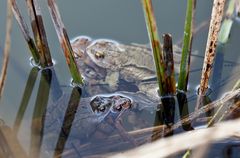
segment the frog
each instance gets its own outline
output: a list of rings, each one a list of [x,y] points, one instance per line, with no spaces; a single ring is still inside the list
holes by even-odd
[[[113,40],[105,39],[98,39],[94,40],[89,37],[85,36],[81,36],[74,38],[71,42],[72,46],[75,53],[76,60],[87,81],[93,82],[95,85],[96,83],[103,84],[108,84],[111,90],[114,91],[118,89],[120,80],[135,84],[137,87],[141,83],[145,81],[152,80],[156,80],[156,75],[154,63],[152,54],[151,49],[147,45],[137,44],[134,43],[129,45],[119,43]],[[173,48],[174,52],[174,56],[175,72],[178,73],[180,64],[181,54],[180,55],[181,50],[178,46],[174,45]]]

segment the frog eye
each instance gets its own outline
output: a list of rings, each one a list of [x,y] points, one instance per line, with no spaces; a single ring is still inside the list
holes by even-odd
[[[104,57],[104,53],[103,52],[99,52],[99,51],[95,53],[95,57],[98,59],[103,59]]]
[[[98,110],[102,112],[106,111],[105,110],[105,106],[100,106],[102,107],[98,107]]]

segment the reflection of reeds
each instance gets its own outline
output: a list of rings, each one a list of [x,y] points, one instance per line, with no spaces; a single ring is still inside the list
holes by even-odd
[[[165,85],[164,63],[163,58],[160,42],[159,35],[158,37],[158,32],[155,18],[153,10],[153,8],[151,0],[142,0],[142,2],[145,18],[147,28],[148,32],[149,38],[151,42],[152,49],[155,63],[157,74],[158,84],[160,92],[161,95],[165,95],[166,92]]]
[[[216,48],[218,35],[220,28],[223,15],[224,12],[225,0],[214,0],[213,5],[212,13],[211,18],[209,31],[206,49],[205,51],[205,55],[203,68],[200,85],[199,91],[199,95],[205,95],[206,91],[208,88],[208,83],[210,76],[210,75],[212,68],[215,55],[215,50]]]
[[[37,76],[39,69],[37,67],[33,67],[29,75],[27,82],[22,98],[19,109],[18,110],[14,125],[14,129],[17,134],[19,130],[19,128],[20,126],[26,110],[34,87]]]
[[[38,92],[34,108],[33,116],[32,117],[31,136],[31,140],[30,157],[38,157],[40,156],[40,152],[43,136],[44,119],[44,115],[47,105],[49,97],[50,88],[52,77],[52,73],[50,69],[46,69],[41,72],[41,78],[38,90]]]
[[[62,125],[60,134],[59,134],[57,143],[55,149],[54,153],[54,157],[61,157],[62,152],[63,153],[65,145],[68,139],[68,137],[70,133],[73,121],[74,121],[75,115],[77,111],[78,106],[81,98],[82,90],[78,87],[74,87],[72,91],[69,102],[68,101],[68,106],[64,116],[63,124]]]
[[[7,19],[6,24],[6,35],[5,40],[4,53],[3,64],[1,72],[0,81],[0,98],[1,98],[3,90],[6,77],[8,64],[9,57],[9,53],[11,44],[10,45],[11,40],[10,33],[11,35],[12,23],[12,17],[11,4],[10,0],[8,0],[7,3],[7,16],[6,21]]]
[[[0,125],[0,157],[3,158],[28,158],[28,157],[26,153],[18,140],[17,135],[16,137],[15,131],[11,129],[11,128],[6,125]]]
[[[38,64],[40,59],[38,50],[37,49],[33,39],[31,38],[28,27],[23,18],[21,15],[15,0],[11,0],[12,6],[12,10],[16,19],[23,34],[24,38],[27,43],[30,50],[32,56],[36,64]]]
[[[57,31],[58,38],[62,47],[68,65],[72,76],[73,77],[73,81],[77,84],[83,84],[83,81],[79,70],[74,59],[73,53],[73,49],[72,48],[68,37],[67,32],[61,19],[61,17],[57,6],[55,0],[48,0],[48,4],[50,13],[55,27],[56,33]]]

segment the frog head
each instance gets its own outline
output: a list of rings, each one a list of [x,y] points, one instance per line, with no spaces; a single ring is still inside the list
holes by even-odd
[[[86,53],[87,55],[90,59],[92,61],[98,66],[102,68],[114,70],[120,67],[118,61],[121,51],[124,51],[120,46],[118,42],[112,40],[104,39],[99,39],[94,41],[86,48]]]
[[[125,96],[117,94],[112,94],[114,95],[100,95],[96,96],[91,100],[90,104],[93,111],[97,114],[101,114],[101,115],[109,113],[109,112],[118,113],[120,114],[122,112],[130,108],[132,108],[131,107],[133,103],[131,99]]]
[[[73,49],[75,57],[79,57],[82,58],[84,57],[84,53],[87,47],[92,43],[92,39],[90,37],[86,36],[78,36],[74,38],[71,41],[71,45]]]
[[[99,80],[104,79],[106,75],[105,70],[98,67],[86,54],[86,48],[92,43],[92,39],[90,37],[86,36],[78,36],[71,40],[71,44],[73,49],[76,61],[81,73],[82,73],[85,79],[88,83],[93,83],[96,81],[94,80]]]

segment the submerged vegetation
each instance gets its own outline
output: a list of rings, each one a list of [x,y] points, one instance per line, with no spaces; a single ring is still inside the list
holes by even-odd
[[[70,41],[55,0],[48,0],[48,7],[57,36],[62,49],[74,83],[70,89],[71,93],[65,91],[59,82],[55,73],[55,68],[45,30],[41,10],[37,0],[26,0],[27,8],[31,23],[33,39],[27,25],[22,16],[15,0],[8,0],[8,7],[6,27],[6,37],[0,87],[0,96],[1,96],[6,75],[8,62],[8,53],[10,48],[11,17],[13,12],[34,61],[33,66],[28,78],[12,129],[0,121],[0,137],[5,138],[0,141],[0,157],[10,156],[15,157],[40,157],[44,150],[44,156],[63,157],[73,156],[80,157],[90,156],[95,157],[154,157],[181,156],[185,158],[193,156],[203,157],[211,143],[220,140],[232,138],[239,130],[238,125],[239,119],[234,121],[230,120],[239,117],[239,109],[240,95],[239,88],[240,82],[239,78],[232,89],[220,98],[212,102],[207,92],[209,88],[209,81],[212,68],[218,68],[214,58],[222,53],[224,47],[229,40],[234,14],[239,6],[239,0],[230,0],[226,12],[224,12],[225,0],[214,0],[211,17],[199,90],[197,95],[189,94],[188,86],[191,62],[196,54],[192,54],[192,46],[194,34],[194,25],[196,5],[196,0],[187,0],[185,23],[182,44],[179,74],[176,65],[176,47],[173,43],[171,34],[167,33],[163,34],[163,45],[160,41],[156,19],[154,14],[152,0],[141,0],[145,20],[151,46],[151,52],[148,46],[135,44],[129,45],[120,44],[114,41],[105,39],[95,40],[85,36],[78,37]],[[40,80],[32,115],[29,155],[22,148],[17,137],[19,133],[39,74]],[[188,108],[192,95],[196,102],[195,111],[190,113]],[[132,148],[156,140],[158,141],[120,154],[118,152]],[[154,127],[147,116],[154,116]],[[175,109],[179,109],[179,119],[176,119]],[[172,136],[172,135],[183,131],[190,132]],[[150,51],[152,54],[153,60],[148,60]],[[49,141],[43,146],[44,139]],[[153,61],[150,66],[146,61]],[[11,148],[19,146],[17,150]],[[86,84],[82,81],[84,76]],[[230,122],[219,123],[226,120]],[[132,50],[135,54],[128,53]],[[204,138],[209,134],[210,138]],[[134,58],[139,61],[130,60]],[[3,144],[7,146],[2,149]],[[198,147],[204,145],[203,149]],[[143,53],[147,54],[139,57]]]

